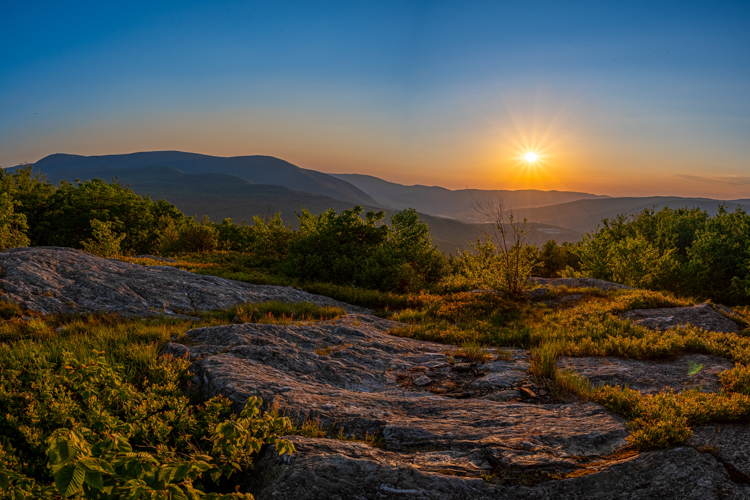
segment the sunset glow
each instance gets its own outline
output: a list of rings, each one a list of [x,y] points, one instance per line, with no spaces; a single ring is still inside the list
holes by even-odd
[[[619,196],[661,195],[666,185],[670,195],[743,199],[749,197],[750,119],[745,90],[750,84],[750,51],[742,50],[750,41],[748,2],[717,8],[710,3],[675,18],[667,4],[644,10],[639,4],[605,5],[599,10],[582,3],[543,2],[531,10],[522,3],[479,3],[470,8],[455,2],[330,3],[296,2],[297,8],[241,2],[187,2],[127,3],[117,8],[104,3],[94,10],[46,0],[44,9],[19,1],[3,11],[7,29],[0,36],[3,66],[0,84],[0,168],[35,162],[53,153],[97,155],[143,151],[178,150],[221,156],[270,155],[302,167],[329,173],[359,173],[405,184],[437,185],[448,188],[572,190]],[[166,31],[159,19],[173,19]],[[36,42],[26,42],[31,29]],[[541,23],[546,29],[528,30]]]

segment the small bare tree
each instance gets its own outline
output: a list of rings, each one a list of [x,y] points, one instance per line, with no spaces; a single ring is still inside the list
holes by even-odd
[[[492,251],[494,264],[485,269],[483,280],[488,286],[514,299],[521,299],[528,286],[528,280],[536,263],[536,253],[532,247],[525,243],[529,232],[527,228],[528,223],[525,218],[520,221],[510,208],[506,209],[503,197],[498,197],[497,201],[476,199],[472,197],[473,207],[488,223],[482,230],[487,242],[485,249]]]

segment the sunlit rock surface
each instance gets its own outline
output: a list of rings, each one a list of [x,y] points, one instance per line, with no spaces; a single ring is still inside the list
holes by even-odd
[[[639,309],[628,311],[622,314],[622,319],[628,319],[635,323],[654,330],[665,331],[671,328],[683,326],[693,326],[709,331],[729,333],[736,333],[741,330],[736,323],[707,303],[686,307],[646,309]]]
[[[207,310],[224,309],[240,303],[276,300],[284,302],[305,302],[343,307],[350,311],[364,311],[364,309],[340,303],[330,298],[314,295],[288,287],[254,285],[212,276],[203,276],[166,266],[143,266],[100,257],[78,250],[56,247],[13,248],[0,253],[0,287],[5,299],[15,302],[27,309],[45,314],[116,313],[125,316],[147,316],[179,314]]]
[[[719,373],[734,367],[734,363],[723,357],[699,354],[689,354],[666,360],[639,360],[623,358],[604,357],[561,358],[557,362],[558,368],[569,369],[584,376],[596,385],[627,386],[644,394],[652,394],[672,389],[678,392],[691,389],[700,390],[704,392],[717,392],[721,390]]]

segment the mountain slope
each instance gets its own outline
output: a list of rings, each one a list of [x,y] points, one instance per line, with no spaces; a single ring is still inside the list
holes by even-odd
[[[280,185],[294,190],[324,195],[351,202],[365,204],[376,204],[375,200],[360,189],[345,181],[323,173],[298,167],[288,162],[274,157],[257,155],[253,156],[220,157],[174,151],[159,151],[118,155],[86,156],[63,154],[54,154],[46,157],[35,163],[35,168],[46,174],[48,179],[54,182],[64,179],[88,179],[87,174],[103,168],[127,169],[159,166],[173,168],[185,173],[213,173],[233,175],[251,183]]]
[[[333,207],[338,212],[354,207],[355,203],[317,194],[297,191],[278,185],[252,184],[233,175],[212,173],[187,174],[169,167],[148,167],[146,168],[80,170],[84,178],[116,179],[129,186],[140,195],[149,195],[153,200],[164,199],[176,205],[180,210],[189,215],[208,215],[215,223],[229,217],[237,223],[244,221],[251,222],[254,215],[263,217],[280,212],[285,223],[296,225],[295,211],[301,211],[302,206],[315,215]],[[481,226],[473,224],[468,224],[455,220],[420,214],[420,218],[428,223],[435,242],[444,252],[452,253],[469,248],[469,242],[481,237]],[[581,234],[562,228],[531,224],[529,243],[541,244],[550,239],[561,241],[577,241]],[[386,210],[387,218],[396,211],[372,205],[364,205],[365,210]]]
[[[545,206],[569,202],[581,199],[599,199],[608,197],[578,192],[527,190],[512,191],[504,190],[477,190],[473,189],[451,190],[442,187],[417,185],[407,186],[386,181],[373,176],[356,174],[330,174],[333,176],[349,182],[383,204],[399,208],[414,208],[422,212],[438,216],[454,218],[468,222],[482,222],[482,217],[474,208],[474,200],[496,200],[503,197],[506,207],[515,209]]]
[[[720,204],[725,204],[730,211],[734,210],[738,205],[749,206],[745,203],[737,203],[748,200],[724,201],[702,198],[655,197],[631,198],[615,198],[580,200],[568,203],[536,208],[523,209],[518,211],[519,215],[535,222],[565,227],[581,233],[585,233],[594,230],[600,223],[602,218],[612,218],[620,214],[632,215],[654,206],[657,210],[667,207],[674,209],[687,207],[691,208],[696,207],[708,211],[711,215],[715,215]]]

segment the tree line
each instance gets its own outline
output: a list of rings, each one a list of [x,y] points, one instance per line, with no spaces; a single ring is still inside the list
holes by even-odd
[[[750,216],[740,207],[731,212],[721,206],[715,216],[697,208],[648,209],[636,214],[603,220],[600,226],[576,243],[548,242],[540,248],[524,243],[524,225],[493,208],[485,239],[472,242],[472,250],[449,256],[433,245],[428,226],[412,208],[396,213],[386,221],[385,212],[367,212],[359,206],[339,213],[332,209],[315,216],[303,208],[297,215],[299,230],[284,224],[279,214],[238,224],[229,219],[215,224],[206,217],[186,216],[172,203],[139,195],[117,181],[108,182],[98,179],[53,184],[28,164],[18,169],[0,171],[0,251],[11,247],[51,245],[78,248],[106,257],[145,254],[169,255],[220,250],[247,254],[251,266],[306,282],[324,282],[378,290],[406,292],[427,289],[459,290],[480,287],[497,289],[516,296],[522,292],[530,275],[547,277],[578,276],[598,278],[630,285],[732,304],[746,303],[750,292]]]

